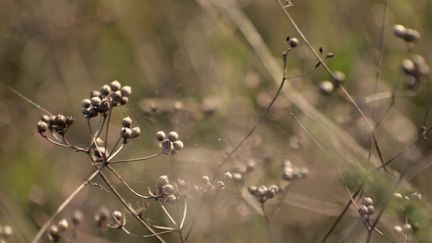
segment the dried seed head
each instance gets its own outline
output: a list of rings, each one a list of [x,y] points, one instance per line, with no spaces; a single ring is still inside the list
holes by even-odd
[[[362,201],[362,204],[368,206],[373,205],[374,203],[372,198],[368,197],[364,197]]]
[[[400,225],[396,225],[395,227],[394,225],[394,230],[399,233],[402,233],[403,230],[401,226]]]
[[[397,24],[393,26],[393,32],[395,36],[399,38],[403,38],[404,37],[406,33],[406,29],[403,25]]]
[[[399,193],[394,193],[393,196],[397,199],[403,199],[403,196]]]
[[[415,63],[411,60],[409,59],[404,59],[402,62],[401,66],[403,71],[406,73],[404,74],[413,74],[415,71],[416,67]]]
[[[83,99],[81,103],[82,108],[87,109],[85,108],[89,108],[91,104],[91,100],[89,99]]]
[[[156,139],[160,142],[164,140],[165,140],[166,136],[164,132],[162,131],[158,131],[156,134]]]
[[[169,184],[169,180],[167,175],[161,175],[159,178],[159,180],[158,185],[162,187],[163,186]]]
[[[333,74],[332,78],[334,82],[338,85],[340,85],[344,83],[346,78],[345,74],[343,72],[339,71],[335,71]]]
[[[69,126],[73,124],[74,120],[75,119],[71,116],[66,116],[66,121],[65,122],[67,126]]]
[[[359,214],[363,216],[365,216],[369,214],[369,212],[367,206],[363,205],[359,207],[358,210]]]
[[[249,186],[248,189],[249,193],[253,194],[251,195],[256,195],[256,194],[258,190],[259,189],[255,186]]]
[[[38,120],[37,127],[38,133],[42,134],[46,132],[48,128],[48,124],[45,122],[41,120],[39,122]]]
[[[251,171],[256,167],[256,161],[254,159],[250,159],[247,161],[246,170],[246,171],[250,172]]]
[[[220,190],[224,189],[225,187],[225,183],[222,181],[217,181],[216,186],[217,189]]]
[[[13,233],[13,228],[9,225],[4,225],[1,232],[1,236],[5,238],[6,239],[8,239],[12,237]]]
[[[91,91],[90,96],[91,98],[95,97],[99,97],[100,96],[100,92],[98,91]]]
[[[175,141],[171,144],[173,144],[173,147],[175,151],[179,151],[183,149],[184,145],[182,141],[180,140],[176,140],[178,141]]]
[[[174,147],[173,143],[170,140],[166,139],[162,141],[159,145],[164,153],[169,154],[170,154],[174,151]]]
[[[61,233],[65,232],[69,227],[69,224],[67,220],[65,219],[63,219],[59,221],[58,226],[58,231]]]
[[[113,102],[120,102],[120,100],[122,96],[120,91],[118,90],[114,92],[113,91],[112,96]]]
[[[109,210],[105,207],[101,207],[97,213],[95,214],[94,219],[96,221],[96,225],[99,227],[105,227],[109,217]]]
[[[403,225],[402,228],[402,229],[404,233],[408,233],[412,228],[412,226],[408,223],[407,223]]]
[[[225,181],[227,181],[227,182],[231,181],[233,177],[230,171],[226,171],[228,172],[225,172],[224,177]]]
[[[179,139],[179,136],[177,132],[173,131],[171,131],[170,133],[169,131],[167,138],[171,141],[173,142]]]
[[[208,176],[202,176],[202,178],[201,178],[203,182],[207,184],[208,182],[209,184],[210,180]]]
[[[123,105],[127,104],[127,103],[129,99],[128,97],[124,96],[122,96],[119,101],[120,104]]]
[[[104,95],[104,97],[109,95],[111,92],[111,87],[108,85],[103,85],[100,92],[103,97]]]
[[[132,134],[132,130],[129,128],[125,127],[121,129],[121,137],[125,139],[127,139],[131,138]]]
[[[58,242],[61,238],[61,233],[59,231],[58,227],[56,225],[52,225],[48,231],[48,235],[49,239],[53,242]]]
[[[104,142],[102,138],[98,137],[99,138],[96,138],[95,142],[98,147],[100,147],[104,145]]]
[[[331,52],[327,52],[326,54],[326,58],[332,58],[336,55],[335,54]]]
[[[121,91],[122,96],[127,97],[129,97],[131,95],[132,91],[131,87],[129,86],[123,86],[120,91]]]
[[[288,43],[292,49],[293,48],[294,48],[298,46],[299,42],[300,41],[296,38],[289,38]]]
[[[126,117],[122,120],[122,126],[125,127],[130,128],[130,127],[132,123],[132,119],[128,116]]]
[[[50,116],[48,115],[44,115],[41,117],[41,121],[43,121],[47,123],[50,123],[52,121]]]
[[[242,174],[237,172],[233,173],[232,172],[232,176],[233,180],[237,181],[241,181],[243,178]]]
[[[174,194],[173,194],[169,194],[171,195],[167,195],[165,198],[166,201],[169,202],[173,202],[178,199],[177,198]]]
[[[110,83],[110,87],[112,91],[116,91],[120,90],[121,86],[120,82],[116,80]]]
[[[367,206],[369,216],[370,215],[372,215],[375,211],[375,209],[373,205],[368,205],[370,206]]]
[[[135,127],[131,129],[132,133],[131,134],[131,138],[135,138],[139,136],[141,133],[140,127]]]
[[[79,210],[75,210],[73,213],[72,218],[71,220],[72,224],[77,225],[81,223],[83,218],[83,213]]]
[[[329,95],[333,93],[335,89],[333,82],[326,80],[324,81],[322,81],[319,86],[320,92],[325,95]]]
[[[113,219],[118,222],[122,222],[124,218],[122,212],[116,210],[116,212],[115,210],[112,214]]]
[[[56,117],[55,115],[54,124],[60,125],[58,126],[62,126],[66,125],[66,117],[64,115],[60,114],[59,113]]]
[[[169,195],[174,193],[175,189],[174,191],[174,186],[170,184],[167,184],[161,187],[162,191],[165,195]]]
[[[91,100],[91,105],[95,106],[99,106],[101,104],[101,100],[100,98],[96,96],[97,97],[92,97]]]
[[[420,34],[417,30],[411,29],[407,28],[409,29],[406,29],[405,36],[404,34],[403,39],[407,42],[415,42],[419,40],[421,36]]]

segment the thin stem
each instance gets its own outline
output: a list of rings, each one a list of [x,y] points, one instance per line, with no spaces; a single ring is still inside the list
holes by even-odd
[[[133,216],[153,234],[161,243],[166,243],[166,241],[159,236],[145,221],[138,216],[136,212],[132,207],[120,194],[109,181],[107,177],[101,172],[99,174],[101,178],[106,184],[114,194],[119,200]]]
[[[112,109],[110,109],[109,112],[108,116],[107,121],[105,132],[105,137],[104,141],[105,143],[105,147],[108,151],[108,146],[109,136],[108,138],[109,130],[110,121],[111,119]]]
[[[184,206],[182,219],[179,227],[181,229],[183,229],[184,223],[186,218],[187,212],[187,207],[188,209],[187,203],[187,199],[185,199],[184,202]]]
[[[94,179],[94,177],[100,173],[100,170],[97,170],[91,175],[72,192],[57,209],[55,213],[51,215],[51,216],[38,232],[32,241],[32,243],[35,243],[39,241],[44,233],[52,223],[53,221],[64,209],[89,182]]]
[[[151,199],[154,197],[143,195],[135,191],[121,176],[113,167],[108,164],[107,163],[107,168],[112,172],[129,191],[136,196],[145,199]]]
[[[261,208],[263,212],[263,216],[266,222],[268,237],[269,241],[267,242],[272,243],[273,241],[273,239],[271,229],[271,223],[270,219],[266,213],[264,203],[261,203]]]
[[[147,160],[157,157],[163,153],[161,152],[151,155],[143,157],[131,159],[125,159],[112,161],[108,162],[111,164],[120,163],[125,163],[141,161]]]
[[[133,237],[138,238],[146,238],[153,237],[156,235],[154,234],[140,235],[139,235],[132,233],[123,226],[123,227],[120,228],[127,234]],[[160,235],[174,232],[176,230],[166,230],[161,232],[155,233],[158,235]]]
[[[306,37],[300,29],[297,24],[294,20],[291,15],[280,0],[275,0],[279,5],[287,18],[293,27],[304,42],[313,54],[329,74],[333,77],[334,75],[333,73],[318,53],[313,47]],[[341,85],[340,88],[345,95],[348,99],[353,105],[363,118],[366,122],[371,130],[373,130],[373,126],[372,124],[365,114],[361,109],[357,103],[348,91]]]
[[[165,207],[164,205],[160,204],[161,207],[167,216],[174,225],[174,226],[178,227],[177,224],[171,215]]]

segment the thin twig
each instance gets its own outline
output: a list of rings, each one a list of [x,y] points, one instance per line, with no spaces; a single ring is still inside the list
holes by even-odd
[[[100,170],[97,170],[91,175],[74,190],[63,202],[57,209],[55,213],[51,215],[51,216],[38,232],[32,241],[32,243],[37,243],[48,228],[52,223],[53,221],[64,209],[89,182],[94,179],[94,177],[100,173]]]

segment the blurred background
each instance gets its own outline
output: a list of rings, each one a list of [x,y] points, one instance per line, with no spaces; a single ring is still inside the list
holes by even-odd
[[[364,194],[375,199],[377,210],[384,205],[400,172],[406,171],[398,191],[404,198],[392,199],[378,226],[386,236],[397,242],[405,242],[405,236],[393,228],[408,222],[414,227],[409,234],[410,242],[432,242],[430,175],[431,153],[429,139],[403,150],[415,141],[427,113],[431,87],[426,77],[419,80],[415,88],[408,87],[401,66],[402,60],[418,54],[430,61],[430,32],[432,0],[392,1],[292,0],[293,6],[287,8],[316,51],[323,49],[322,56],[332,70],[339,70],[346,74],[345,87],[368,118],[379,125],[375,131],[381,155],[372,143],[370,129],[365,121],[340,89],[326,95],[320,90],[321,82],[332,78],[321,66],[314,70],[317,60],[295,31],[276,1],[232,0],[161,1],[135,0],[74,1],[68,0],[0,0],[0,81],[54,114],[61,113],[75,117],[75,123],[68,132],[68,138],[76,144],[86,147],[90,140],[86,122],[81,113],[81,100],[88,97],[90,92],[115,80],[132,87],[132,95],[127,105],[115,110],[111,124],[112,142],[118,137],[122,117],[130,116],[141,129],[141,136],[127,145],[117,158],[132,158],[159,152],[154,135],[158,130],[177,131],[185,144],[184,150],[173,156],[164,155],[148,161],[115,166],[134,188],[143,193],[155,184],[161,174],[199,184],[203,175],[213,176],[219,163],[240,141],[254,125],[273,97],[282,79],[282,54],[288,47],[286,37],[298,37],[301,44],[288,54],[287,77],[311,71],[308,75],[288,80],[272,109],[254,133],[224,166],[221,171],[241,171],[248,163],[253,168],[247,175],[231,183],[201,211],[190,237],[189,242],[268,242],[266,221],[246,187],[281,183],[282,163],[288,159],[296,166],[309,168],[308,176],[292,184],[285,196],[269,200],[265,208],[271,211],[282,201],[280,209],[271,219],[271,232],[275,242],[319,242],[349,200],[347,189],[354,191],[368,172],[380,164],[379,156],[386,160],[401,152],[386,172],[375,173],[365,187]],[[28,242],[67,196],[91,173],[93,168],[87,156],[49,143],[36,132],[36,123],[44,112],[1,84],[0,98],[0,226],[11,225],[15,234],[6,242]],[[143,242],[118,230],[100,230],[94,221],[94,216],[102,207],[125,212],[131,232],[146,234],[113,195],[97,186],[89,186],[76,197],[59,218],[70,219],[76,209],[84,212],[83,222],[76,227],[76,240],[69,231],[63,238],[62,242]],[[333,242],[365,242],[367,232],[353,206],[330,237]],[[419,31],[422,37],[411,47],[393,35],[393,24],[400,24]],[[159,224],[170,226],[170,222],[153,200],[145,215]],[[200,199],[190,198],[187,221],[192,219],[200,204]],[[134,206],[144,204],[116,182],[117,187]],[[167,242],[179,242],[177,234],[165,235]],[[388,242],[385,238],[375,234],[371,242]],[[324,58],[327,52],[335,53],[334,58]],[[422,199],[411,197],[420,192]],[[157,242],[147,237],[144,242]]]

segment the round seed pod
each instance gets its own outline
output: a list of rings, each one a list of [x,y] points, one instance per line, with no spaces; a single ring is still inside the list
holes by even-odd
[[[369,213],[367,206],[363,205],[359,207],[358,210],[359,214],[363,216],[368,215]]]
[[[216,188],[219,190],[221,190],[225,188],[225,183],[224,182],[219,180],[219,181],[216,182]]]
[[[333,82],[326,80],[324,81],[322,81],[319,86],[320,92],[325,95],[329,95],[333,93],[335,89]]]
[[[123,86],[120,91],[121,91],[122,96],[127,97],[129,97],[131,95],[132,91],[131,87],[129,86]]]
[[[110,87],[112,91],[116,91],[120,90],[121,86],[121,83],[118,81],[116,80],[110,83]]]
[[[38,120],[37,127],[38,133],[40,133],[41,134],[46,132],[48,128],[48,124],[45,122],[41,120],[39,122]]]
[[[120,228],[126,224],[126,220],[124,216],[121,212],[116,210],[112,214],[112,218],[114,219],[115,223],[115,225],[113,226]]]
[[[69,227],[69,224],[67,220],[65,219],[63,219],[59,221],[58,225],[58,229],[60,233],[62,233],[66,231]]]
[[[370,206],[367,206],[369,216],[370,215],[372,215],[375,211],[375,209],[373,205],[368,205]]]
[[[300,41],[296,38],[289,38],[288,43],[292,49],[293,48],[294,48],[298,46],[299,42]]]
[[[125,138],[126,139],[131,138],[132,134],[132,130],[129,128],[125,127],[121,129],[121,137]]]
[[[103,85],[100,92],[103,97],[104,95],[104,97],[109,95],[111,92],[111,87],[108,85]]]
[[[73,213],[72,218],[71,220],[72,224],[77,225],[81,223],[83,219],[83,213],[79,210],[75,210]]]
[[[99,97],[100,96],[100,92],[98,91],[91,91],[90,96],[91,98],[95,97]]]
[[[69,126],[73,124],[74,120],[75,119],[71,116],[67,116],[66,119],[65,123],[66,123],[67,126]]]
[[[374,203],[372,198],[368,197],[364,197],[362,200],[362,204],[368,206],[373,205]]]
[[[403,59],[401,66],[402,69],[405,74],[411,74],[415,73],[416,67],[415,63],[412,60],[408,59]]]
[[[180,140],[179,140],[172,142],[173,144],[174,150],[179,151],[183,149],[184,145],[182,141]]]
[[[174,192],[174,186],[170,184],[167,184],[161,187],[162,191],[163,194],[168,195],[173,194]]]
[[[91,104],[91,100],[89,99],[83,99],[81,103],[82,108],[85,108],[83,109],[88,108],[89,108]]]
[[[405,36],[404,34],[403,39],[407,42],[415,42],[419,40],[421,35],[420,34],[417,30],[411,29],[406,29]]]
[[[339,71],[335,71],[333,74],[332,78],[334,82],[338,85],[340,85],[344,83],[346,78],[345,74],[343,72]]]
[[[161,141],[165,140],[166,137],[165,132],[161,131],[158,131],[156,134],[156,138],[159,142],[163,142]]]
[[[117,90],[118,91],[113,92],[112,95],[112,99],[114,103],[119,102],[120,102],[120,100],[122,96],[121,97],[121,92]]]
[[[169,179],[167,175],[162,175],[159,177],[158,184],[160,187],[161,187],[165,185],[169,184]]]
[[[140,127],[135,127],[131,129],[131,138],[135,138],[139,136],[141,133]]]
[[[130,127],[132,123],[132,119],[128,116],[129,117],[125,117],[122,121],[122,126],[125,127],[130,128]]]
[[[128,97],[124,96],[122,96],[119,101],[120,104],[123,105],[127,104],[127,103],[129,99]]]
[[[1,235],[6,239],[8,239],[12,237],[13,233],[13,228],[9,225],[4,225],[2,228],[2,230]]]
[[[173,142],[179,139],[179,136],[177,132],[173,131],[171,131],[170,133],[169,131],[167,138],[171,141]]]
[[[61,233],[59,231],[58,227],[56,225],[52,225],[48,231],[48,236],[49,238],[52,242],[56,242],[60,241],[61,237]]]
[[[54,124],[56,124],[60,126],[62,126],[66,125],[66,117],[64,115],[60,114],[59,114],[55,117],[54,122]]]
[[[228,171],[224,173],[224,179],[227,181],[231,181],[233,177],[230,171]]]
[[[101,99],[97,96],[93,97],[91,99],[91,105],[95,106],[99,106],[101,103]]]
[[[44,115],[41,117],[41,121],[43,121],[49,124],[51,121],[52,121],[50,116],[48,115]]]
[[[403,25],[397,24],[393,26],[393,31],[394,35],[398,38],[404,38],[404,37],[406,33],[406,29]]]

